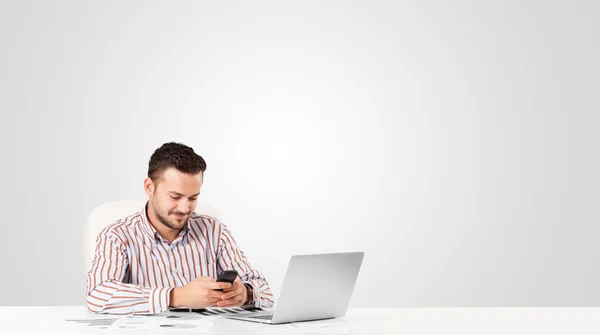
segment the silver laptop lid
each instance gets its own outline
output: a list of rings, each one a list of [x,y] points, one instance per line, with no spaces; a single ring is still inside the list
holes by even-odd
[[[298,255],[291,257],[272,320],[273,323],[289,322],[332,318],[342,316],[346,313],[365,252],[352,252],[348,253],[316,254],[312,255]]]

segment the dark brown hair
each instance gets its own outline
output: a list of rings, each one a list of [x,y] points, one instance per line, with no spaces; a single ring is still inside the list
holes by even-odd
[[[206,169],[206,163],[202,157],[194,152],[192,148],[180,143],[170,142],[164,144],[153,152],[149,162],[148,175],[154,183],[158,183],[164,171],[169,168],[174,168],[183,173],[192,174],[204,173]]]

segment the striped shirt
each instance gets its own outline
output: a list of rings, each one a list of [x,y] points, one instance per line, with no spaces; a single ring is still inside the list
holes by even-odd
[[[120,220],[102,230],[96,241],[96,249],[92,266],[87,275],[86,295],[88,309],[93,312],[120,314],[152,314],[168,310],[170,303],[170,292],[176,287],[184,286],[190,281],[201,276],[217,277],[224,270],[236,270],[243,283],[252,287],[253,294],[246,303],[259,307],[271,307],[274,302],[270,288],[262,273],[251,266],[226,226],[214,218],[194,213],[176,239],[171,244],[160,235],[149,222],[145,206],[141,211]]]

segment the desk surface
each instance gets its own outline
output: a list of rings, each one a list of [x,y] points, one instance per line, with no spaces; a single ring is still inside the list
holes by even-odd
[[[311,323],[306,323],[306,327],[294,328],[290,325],[284,326],[272,326],[220,318],[212,319],[214,323],[209,328],[182,329],[176,330],[157,327],[154,331],[143,330],[143,333],[170,334],[200,333],[213,334],[331,334],[337,331],[353,335],[372,334],[478,334],[600,334],[600,307],[477,307],[475,308],[351,308],[345,317],[336,320],[334,327],[320,328],[311,327]],[[20,307],[0,306],[1,334],[6,330],[13,330],[5,334],[17,333],[36,334],[94,333],[105,334],[142,333],[141,329],[107,327],[103,329],[97,325],[91,326],[65,320],[85,320],[96,319],[100,323],[121,320],[128,317],[89,313],[84,306]]]
[[[394,308],[350,308],[345,317],[328,320],[279,325],[271,325],[227,319],[222,317],[204,317],[196,313],[177,313],[171,312],[150,316],[123,316],[91,313],[84,306],[0,306],[0,333],[4,334],[6,330],[12,330],[8,334],[16,333],[33,334],[173,334],[310,334],[332,334],[338,332],[344,334],[360,335],[365,334],[395,334],[390,329],[390,322]],[[187,325],[186,329],[166,328],[160,328],[169,325]],[[324,324],[325,328],[319,329],[319,324]]]

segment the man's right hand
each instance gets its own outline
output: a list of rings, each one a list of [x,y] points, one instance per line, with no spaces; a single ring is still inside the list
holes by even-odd
[[[195,309],[215,306],[221,299],[223,292],[215,290],[220,289],[225,289],[231,287],[231,283],[221,282],[217,282],[213,277],[198,277],[182,287],[177,287],[172,290],[170,294],[170,307],[176,307],[174,308],[185,307],[193,308]]]

